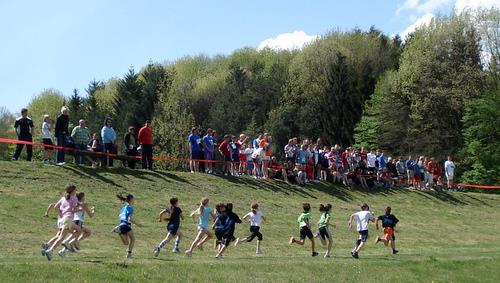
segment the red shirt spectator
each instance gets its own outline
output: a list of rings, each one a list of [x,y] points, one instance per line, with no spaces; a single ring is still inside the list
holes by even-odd
[[[219,149],[225,157],[230,157],[231,155],[229,148],[229,144],[225,139],[221,144],[220,142]]]
[[[152,130],[151,128],[147,126],[143,126],[139,131],[138,136],[138,140],[139,144],[153,145],[153,139]]]

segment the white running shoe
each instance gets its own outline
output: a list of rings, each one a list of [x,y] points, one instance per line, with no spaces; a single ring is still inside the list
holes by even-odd
[[[158,247],[156,247],[153,252],[154,257],[158,257],[158,256],[160,252],[160,248]]]
[[[262,250],[261,249],[257,249],[256,252],[256,254],[262,254]]]
[[[132,259],[133,257],[132,253],[130,252],[128,252],[126,258],[128,259]]]
[[[180,250],[177,248],[173,248],[172,251],[172,253],[176,253],[176,254],[180,253]]]
[[[331,256],[329,253],[325,253],[324,258],[330,258]]]
[[[63,249],[59,251],[58,254],[61,258],[64,258],[66,253],[64,249]]]

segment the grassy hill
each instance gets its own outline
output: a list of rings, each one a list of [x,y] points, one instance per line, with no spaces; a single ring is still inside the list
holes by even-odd
[[[466,193],[424,192],[400,189],[370,191],[350,190],[324,183],[320,183],[303,188],[276,181],[261,182],[248,178],[221,177],[177,172],[131,170],[120,168],[105,170],[71,165],[62,167],[48,166],[33,162],[0,162],[0,282],[51,282],[76,280],[80,282],[162,282],[174,280],[197,282],[237,281],[242,282],[317,282],[326,280],[340,282],[380,282],[384,281],[407,282],[496,282],[500,277],[500,211],[500,194]],[[165,236],[165,224],[157,222],[157,215],[172,196],[177,196],[185,213],[195,209],[198,201],[202,196],[209,196],[212,208],[216,202],[233,202],[236,214],[244,215],[252,202],[257,201],[268,220],[261,229],[264,235],[263,255],[256,255],[254,244],[229,248],[224,260],[214,259],[214,250],[195,251],[192,258],[171,253],[169,248],[164,249],[157,259],[152,256],[153,247]],[[93,235],[81,244],[82,251],[62,259],[55,255],[51,262],[40,255],[40,244],[54,235],[55,215],[44,219],[43,214],[48,204],[57,200],[67,182],[72,182],[87,195],[87,202],[96,207],[95,218],[87,218],[86,224],[93,230]],[[382,214],[385,206],[390,205],[400,220],[397,230],[397,243],[400,254],[393,256],[388,248],[372,243],[377,231],[371,226],[371,237],[359,260],[352,259],[350,253],[357,235],[355,231],[348,231],[346,227],[347,217],[366,201],[377,215]],[[333,258],[311,257],[309,244],[303,247],[287,245],[290,235],[299,236],[296,221],[303,202],[310,202],[313,207],[314,223],[319,219],[319,203],[331,203],[333,207],[333,221],[338,227],[333,230],[334,242]],[[125,262],[124,258],[126,249],[110,230],[117,222],[117,216],[121,203],[113,196],[120,192],[132,192],[136,198],[136,220],[144,224],[144,228],[135,228],[136,238],[135,259]],[[196,226],[188,217],[181,226],[185,237],[181,244],[181,250],[185,250],[195,236]],[[245,236],[248,232],[248,223],[237,226],[236,236]]]

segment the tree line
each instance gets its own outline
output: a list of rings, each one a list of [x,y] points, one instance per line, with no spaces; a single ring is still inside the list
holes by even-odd
[[[476,12],[435,18],[429,25],[417,29],[403,42],[398,36],[390,37],[373,27],[368,30],[332,31],[298,51],[244,48],[227,55],[207,56],[203,55],[187,56],[166,64],[150,63],[138,71],[131,67],[121,78],[111,78],[105,81],[92,80],[83,93],[75,89],[69,97],[54,89],[45,90],[33,99],[27,107],[36,123],[46,112],[54,118],[62,105],[67,105],[71,112],[71,123],[76,126],[78,119],[85,118],[91,131],[98,132],[105,117],[112,117],[117,132],[124,133],[129,125],[138,128],[145,119],[152,119],[156,146],[154,154],[173,157],[185,157],[188,151],[187,132],[193,126],[215,129],[219,135],[245,133],[252,136],[262,132],[272,132],[274,151],[278,156],[290,137],[321,138],[327,145],[358,146],[380,148],[393,155],[425,155],[443,159],[450,153],[459,159],[465,181],[493,184],[499,184],[500,154],[498,139],[500,73],[500,13],[498,8]],[[164,164],[171,167],[179,164]]]

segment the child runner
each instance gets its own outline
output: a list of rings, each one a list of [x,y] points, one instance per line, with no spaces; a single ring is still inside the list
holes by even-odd
[[[167,234],[165,238],[156,246],[153,253],[156,258],[159,254],[161,249],[169,242],[171,238],[176,237],[175,244],[174,248],[173,248],[172,252],[177,253],[179,252],[179,246],[182,235],[181,231],[179,231],[180,224],[180,220],[183,219],[182,210],[178,206],[178,198],[175,197],[170,199],[170,208],[167,208],[161,211],[159,215],[159,222],[162,222],[162,218],[164,214],[168,213],[169,215],[167,227]]]
[[[378,217],[376,223],[376,228],[378,231],[379,225],[379,221],[383,222],[382,223],[382,227],[384,228],[384,233],[383,238],[381,238],[377,236],[375,243],[376,244],[380,241],[382,241],[386,247],[390,241],[393,255],[394,254],[398,254],[398,250],[396,250],[395,243],[395,241],[394,228],[399,221],[392,213],[391,215],[391,207],[387,206],[385,210],[385,214]]]
[[[289,243],[290,245],[294,243],[298,244],[299,245],[304,245],[304,241],[306,237],[310,239],[311,243],[312,255],[313,257],[318,255],[318,254],[315,250],[315,243],[313,235],[310,227],[312,219],[311,211],[310,213],[311,208],[309,203],[304,203],[303,206],[303,213],[299,216],[297,221],[298,221],[300,229],[300,240],[297,240],[293,237],[290,238]]]
[[[119,233],[121,240],[124,245],[128,245],[127,254],[126,258],[132,258],[132,251],[136,240],[134,234],[132,230],[132,223],[138,226],[138,227],[142,227],[142,225],[134,220],[133,217],[134,210],[132,206],[134,202],[134,196],[131,194],[127,194],[123,196],[120,194],[116,194],[117,198],[126,204],[121,208],[119,218],[120,222],[118,226],[113,229],[113,232]]]
[[[216,205],[216,211],[217,211],[215,220],[212,226],[212,228],[214,231],[216,238],[215,243],[215,247],[217,251],[218,251],[221,244],[224,233],[224,229],[226,225],[227,219],[227,215],[225,211],[225,205],[221,203],[220,203]]]
[[[54,206],[58,211],[61,218],[59,222],[59,226],[58,237],[54,240],[50,246],[46,246],[45,250],[42,251],[42,255],[45,255],[49,261],[52,259],[52,252],[64,239],[68,234],[68,233],[74,229],[74,225],[72,221],[74,212],[78,203],[76,196],[76,187],[72,184],[68,184],[65,189],[65,194]]]
[[[264,216],[260,210],[259,212],[259,207],[257,203],[253,203],[251,206],[251,211],[242,218],[250,222],[250,229],[251,235],[248,236],[242,239],[238,238],[235,243],[235,246],[247,242],[251,242],[257,236],[257,241],[256,254],[261,254],[262,252],[260,246],[261,240],[262,242],[263,237],[260,231],[261,222],[266,220]]]
[[[185,251],[186,255],[190,257],[192,254],[192,250],[196,247],[203,249],[203,244],[209,240],[212,236],[212,233],[208,230],[209,218],[211,215],[213,219],[216,219],[216,215],[213,213],[212,209],[208,207],[209,200],[207,197],[203,197],[200,202],[199,208],[191,213],[191,217],[195,216],[195,215],[199,217],[198,227],[198,231],[197,235],[188,250]]]
[[[216,258],[223,258],[223,254],[231,242],[235,240],[234,232],[235,230],[235,224],[238,223],[242,223],[242,222],[238,215],[236,214],[232,211],[233,207],[233,203],[228,203],[225,205],[225,209],[227,218],[224,229],[224,233],[222,237],[222,241],[220,245],[219,246],[218,253],[216,254]]]
[[[328,242],[327,250],[324,256],[326,258],[330,257],[331,255],[331,250],[333,242],[333,239],[331,233],[329,229],[329,226],[335,227],[334,225],[330,223],[331,211],[332,205],[328,203],[325,207],[323,204],[320,204],[320,209],[319,209],[322,214],[318,223],[319,232],[320,240],[323,246],[327,244],[327,240]]]
[[[91,230],[82,224],[84,224],[85,211],[92,218],[95,212],[95,207],[89,208],[85,201],[85,196],[84,192],[80,192],[76,194],[78,201],[78,205],[73,218],[73,222],[76,229],[73,232],[73,234],[69,235],[67,239],[63,241],[63,249],[58,252],[59,256],[64,257],[68,249],[65,247],[70,247],[70,251],[73,246],[75,250],[80,250],[79,242],[91,235]]]
[[[358,258],[358,253],[363,247],[368,237],[368,227],[369,221],[374,222],[374,218],[373,214],[369,210],[368,204],[364,203],[361,207],[361,211],[355,213],[351,215],[348,224],[348,228],[351,229],[353,220],[356,220],[356,227],[359,234],[359,238],[356,242],[355,248],[351,251],[351,255],[355,258]]]

